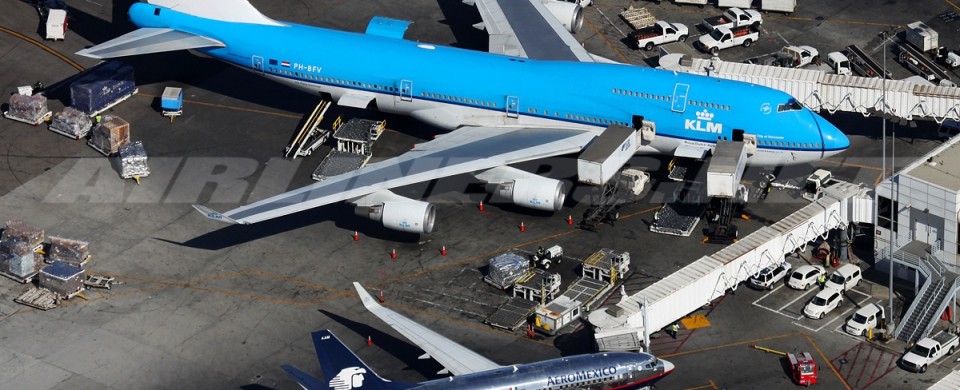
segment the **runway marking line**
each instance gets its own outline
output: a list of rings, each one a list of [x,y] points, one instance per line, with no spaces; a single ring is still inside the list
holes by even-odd
[[[187,103],[207,106],[226,109],[249,112],[254,113],[270,115],[295,119],[300,119],[304,116],[300,115],[288,114],[280,112],[248,108],[206,102],[194,100],[184,99],[183,101]],[[139,92],[136,95],[154,99],[158,98],[159,96],[147,93]]]
[[[610,43],[606,36],[597,30],[597,29],[589,19],[584,18],[584,20],[594,33],[595,35],[600,37],[607,45],[609,47],[622,58],[625,63],[630,63],[630,60],[618,49]]]
[[[44,50],[65,62],[79,71],[85,70],[85,68],[71,59],[51,48],[47,46],[43,43],[4,27],[0,27],[0,32],[3,32],[18,38],[39,47]]]
[[[719,388],[714,381],[710,380],[709,380],[707,385],[700,386],[683,389],[684,390],[691,390],[710,389],[719,389]]]
[[[846,372],[846,376],[853,380],[853,376],[857,376],[853,383],[853,388],[860,389],[866,389],[874,383],[893,370],[899,354],[882,346],[864,341],[862,341],[834,358],[831,363],[835,362],[839,363],[839,360],[845,359],[852,353],[854,354],[853,358],[846,364],[840,364]],[[871,361],[873,362],[873,368],[864,380],[864,376],[869,368]],[[864,359],[860,359],[864,348],[868,348],[867,354]],[[878,376],[877,372],[884,363],[887,363],[882,372]],[[875,351],[879,354],[875,361],[871,359]],[[866,379],[862,386],[859,384]]]

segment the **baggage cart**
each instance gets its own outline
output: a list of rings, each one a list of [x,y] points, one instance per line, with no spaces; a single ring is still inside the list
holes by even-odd
[[[161,97],[161,104],[162,116],[169,117],[172,124],[174,118],[182,115],[182,102],[183,96],[181,88],[171,87],[166,87]]]
[[[121,177],[128,179],[132,178],[136,180],[138,184],[141,177],[149,176],[150,172],[147,162],[147,155],[141,141],[135,141],[133,143],[120,147],[118,151],[121,162]]]
[[[3,112],[4,117],[9,119],[36,126],[48,120],[52,117],[52,111],[48,110],[46,97],[42,95],[25,95],[20,93],[11,95],[8,106],[8,110]]]
[[[76,140],[85,137],[89,134],[93,124],[91,119],[83,113],[71,107],[66,107],[63,111],[54,115],[52,120],[48,129],[54,132]]]
[[[47,310],[55,308],[59,305],[60,300],[56,293],[55,293],[43,288],[32,287],[13,300],[16,302],[28,306],[42,310]]]
[[[129,144],[130,140],[130,125],[118,116],[107,115],[102,117],[102,122],[93,127],[88,145],[105,156],[109,156],[117,153],[120,147]]]

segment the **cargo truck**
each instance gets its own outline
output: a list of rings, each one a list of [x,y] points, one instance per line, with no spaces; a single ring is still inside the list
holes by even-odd
[[[705,31],[710,32],[719,27],[724,27],[732,29],[738,27],[749,26],[755,30],[758,30],[762,23],[762,17],[758,11],[750,9],[744,10],[735,7],[729,9],[722,14],[717,16],[706,18],[700,25]]]
[[[598,137],[582,152],[577,161],[578,179],[582,183],[602,186],[619,171],[623,166],[636,152],[636,129],[619,126],[611,126]]]
[[[740,45],[744,47],[748,47],[759,38],[759,33],[748,26],[744,26],[732,29],[725,27],[719,27],[713,30],[710,34],[701,36],[697,43],[700,50],[717,56],[720,50]]]
[[[650,52],[656,46],[666,43],[679,41],[681,42],[685,41],[688,35],[688,29],[685,25],[678,23],[670,23],[663,21],[658,21],[652,26],[636,30],[630,36],[632,42],[636,42],[637,48],[641,48]]]

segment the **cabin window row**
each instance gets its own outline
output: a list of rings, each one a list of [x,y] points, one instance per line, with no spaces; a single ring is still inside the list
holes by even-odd
[[[616,94],[654,100],[667,101],[667,102],[671,101],[671,97],[669,96],[652,94],[622,89],[614,88],[612,93]]]
[[[622,122],[610,120],[603,118],[598,118],[587,116],[567,113],[565,116],[568,119],[607,125],[615,125],[628,126],[627,122]]]
[[[729,111],[731,106],[719,104],[701,101],[692,100],[688,100],[688,104],[693,106],[697,106],[716,109]]]
[[[466,98],[457,96],[440,94],[429,92],[420,91],[420,97],[426,97],[435,99],[440,100],[450,101],[474,105],[497,108],[497,103],[478,99]]]
[[[399,92],[398,88],[390,86],[353,81],[335,78],[319,76],[310,74],[295,72],[280,69],[270,68],[268,69],[273,73],[295,77],[310,80],[324,82],[334,84],[353,86],[391,92]]]
[[[776,141],[760,140],[759,143],[760,145],[775,146],[797,147],[812,148],[820,148],[822,143],[806,143],[792,142]]]

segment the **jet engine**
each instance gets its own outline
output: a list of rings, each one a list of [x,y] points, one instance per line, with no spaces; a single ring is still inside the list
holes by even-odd
[[[431,233],[433,229],[436,215],[435,206],[429,203],[406,198],[385,190],[356,200],[355,214],[376,221],[381,222],[384,227],[394,230],[415,233]],[[383,195],[383,191],[388,195]]]
[[[583,9],[580,5],[564,1],[544,0],[543,4],[558,21],[571,33],[576,33],[581,29],[583,22]]]
[[[498,167],[476,174],[475,177],[489,184],[486,190],[491,193],[510,200],[517,206],[548,211],[556,211],[562,208],[565,198],[564,182],[547,178],[510,167]]]

